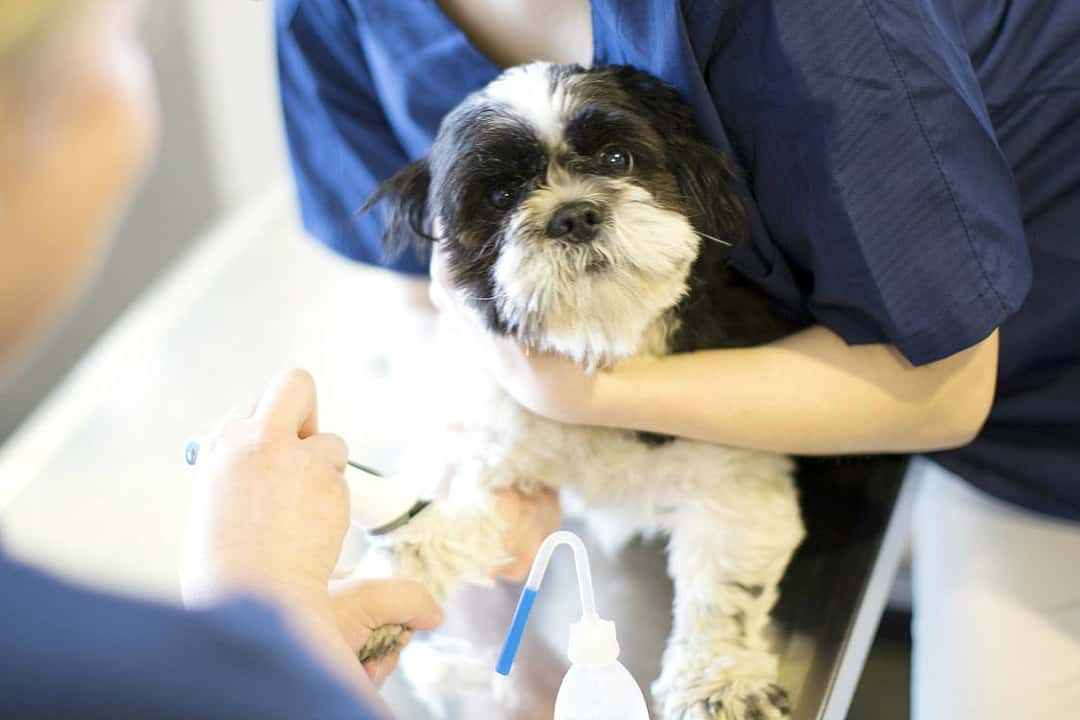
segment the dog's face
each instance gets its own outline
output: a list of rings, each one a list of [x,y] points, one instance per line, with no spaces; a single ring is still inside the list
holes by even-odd
[[[669,312],[686,293],[689,274],[702,242],[736,243],[745,233],[744,213],[729,166],[718,152],[699,139],[689,110],[672,90],[649,75],[622,65],[596,69],[538,63],[509,70],[445,117],[429,156],[406,167],[383,185],[375,199],[386,197],[390,202],[386,241],[393,248],[412,241],[442,242],[451,282],[484,317],[492,331],[515,336],[537,348],[563,353],[588,366],[603,365],[639,352],[662,352],[670,328]]]

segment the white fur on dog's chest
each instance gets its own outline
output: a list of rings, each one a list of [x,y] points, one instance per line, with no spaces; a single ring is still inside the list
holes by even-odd
[[[492,381],[487,374],[473,366],[467,386],[460,374],[455,376],[456,389],[468,397],[466,427],[473,458],[482,458],[482,469],[471,469],[462,480],[477,484],[479,489],[509,486],[521,488],[570,487],[591,516],[595,511],[613,512],[636,525],[634,531],[669,531],[681,521],[681,509],[697,507],[724,514],[725,509],[754,507],[756,521],[772,517],[780,526],[790,525],[791,460],[784,456],[682,439],[658,445],[643,442],[634,431],[562,424],[539,416],[523,408]],[[734,512],[731,522],[742,522]],[[464,402],[455,406],[466,411]]]

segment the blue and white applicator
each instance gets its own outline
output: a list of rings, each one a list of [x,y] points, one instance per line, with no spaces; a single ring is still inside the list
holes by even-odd
[[[585,546],[576,534],[566,531],[559,531],[549,536],[540,547],[522,592],[496,667],[496,673],[504,677],[509,674],[530,614],[554,549],[561,544],[569,545],[573,551],[578,581],[582,613],[581,620],[571,625],[567,652],[571,665],[561,684],[556,701],[553,720],[570,720],[586,716],[594,720],[648,720],[648,711],[642,692],[628,671],[618,660],[619,650],[614,622],[600,618],[596,611],[590,566]]]

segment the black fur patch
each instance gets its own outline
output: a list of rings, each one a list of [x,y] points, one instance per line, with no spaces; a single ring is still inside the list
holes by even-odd
[[[771,704],[780,712],[785,715],[789,714],[791,710],[791,705],[789,696],[786,690],[780,686],[775,684],[771,684],[766,687],[765,692],[766,697]]]
[[[482,102],[455,110],[445,122],[430,156],[432,165],[432,190],[429,197],[432,215],[438,217],[446,231],[446,260],[452,283],[467,291],[475,308],[482,312],[491,330],[504,334],[510,332],[498,314],[493,300],[495,291],[493,273],[510,213],[539,181],[546,171],[547,159],[544,149],[530,126],[508,114],[499,105]],[[500,208],[492,202],[496,193],[507,193],[512,197],[510,206]]]
[[[705,236],[700,253],[691,271],[689,294],[674,310],[679,326],[671,340],[671,352],[751,346],[770,342],[790,333],[795,327],[778,316],[766,297],[727,266],[730,247],[746,240],[749,231],[736,175],[725,156],[701,138],[693,114],[675,89],[651,75],[630,66],[609,66],[581,72],[586,75],[581,92],[602,110],[582,117],[581,124],[597,123],[596,117],[632,117],[647,123],[662,141],[666,156],[662,167],[675,177],[676,186],[665,192],[665,188],[649,188],[661,203],[685,214],[696,229]],[[653,436],[644,441],[653,443],[664,436]]]
[[[766,720],[765,714],[759,703],[760,699],[757,695],[753,695],[746,698],[745,702],[746,708],[744,715],[745,720]]]
[[[691,271],[688,294],[676,307],[674,312],[680,323],[671,340],[671,352],[681,352],[708,349],[747,347],[772,342],[790,333],[795,327],[777,314],[766,296],[727,266],[727,249],[705,241]]]
[[[392,177],[380,183],[376,191],[360,209],[360,213],[367,212],[381,202],[385,208],[383,244],[384,258],[393,260],[411,245],[425,252],[433,239],[429,233],[427,218],[427,200],[431,179],[429,163],[425,158],[408,164]]]
[[[676,439],[674,436],[642,431],[637,432],[637,439],[641,442],[647,445],[658,447],[668,444]]]

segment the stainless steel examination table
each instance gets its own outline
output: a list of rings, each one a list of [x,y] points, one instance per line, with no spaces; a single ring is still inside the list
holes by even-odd
[[[341,262],[303,238],[287,192],[277,191],[205,237],[121,319],[0,452],[0,526],[8,549],[70,577],[112,589],[176,601],[179,544],[189,500],[190,478],[181,456],[186,438],[261,388],[274,370],[290,364],[309,368],[319,382],[320,427],[344,435],[353,457],[390,470],[424,403],[416,394],[407,358],[421,357],[396,317],[384,317],[385,274]],[[903,485],[903,459],[892,458],[874,462],[813,463],[800,481],[809,535],[786,576],[775,628],[783,682],[791,691],[798,720],[844,718],[907,539],[912,489]],[[670,622],[671,591],[661,546],[637,541],[612,558],[593,548],[591,557],[601,613],[616,620],[624,662],[646,689],[656,674]],[[453,720],[550,719],[555,693],[565,669],[566,630],[579,614],[571,564],[559,553],[548,573],[511,677],[522,702],[513,716],[493,707],[486,696],[463,697],[452,710]],[[518,588],[502,585],[492,590],[469,589],[448,605],[445,636],[467,637],[482,647],[498,647],[515,606]],[[385,687],[389,702],[403,720],[422,720],[429,716],[397,674]]]

